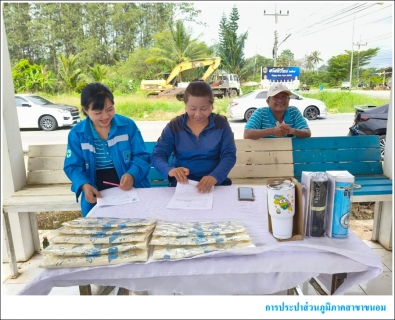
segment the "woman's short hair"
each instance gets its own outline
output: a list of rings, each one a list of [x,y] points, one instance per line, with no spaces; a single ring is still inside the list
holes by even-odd
[[[190,83],[185,90],[183,98],[185,103],[186,104],[190,95],[196,97],[209,97],[209,100],[210,104],[214,104],[214,95],[212,90],[209,84],[206,81],[196,79]]]
[[[114,103],[114,97],[110,89],[106,86],[100,83],[91,83],[84,87],[81,93],[81,100],[82,112],[87,115],[85,111],[90,109],[95,110],[103,110],[105,105],[106,97],[110,100],[113,105]]]

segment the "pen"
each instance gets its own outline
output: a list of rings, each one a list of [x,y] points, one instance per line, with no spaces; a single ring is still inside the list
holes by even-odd
[[[111,185],[115,186],[120,187],[120,185],[115,183],[104,181],[102,182],[105,184]]]

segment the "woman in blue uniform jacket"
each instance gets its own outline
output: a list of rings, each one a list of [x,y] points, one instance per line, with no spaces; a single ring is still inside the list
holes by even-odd
[[[126,117],[115,114],[114,97],[109,88],[99,83],[90,83],[81,92],[81,104],[83,113],[87,116],[85,120],[80,122],[71,129],[68,136],[68,143],[64,165],[64,171],[72,183],[71,190],[76,193],[77,202],[80,195],[82,214],[84,218],[96,203],[97,199],[101,197],[100,191],[114,186],[105,184],[102,181],[108,181],[119,185],[122,190],[129,190],[133,187],[139,188],[151,186],[147,177],[150,169],[149,159],[150,155],[146,150],[141,134],[134,121]]]
[[[153,151],[151,163],[164,177],[168,177],[169,186],[174,186],[178,183],[188,183],[188,179],[198,181],[197,188],[200,193],[210,192],[213,185],[228,185],[232,183],[228,176],[236,161],[236,148],[233,133],[226,117],[213,113],[214,96],[211,87],[205,81],[194,81],[189,84],[184,93],[184,100],[186,108],[186,113],[171,120],[164,129]],[[168,162],[171,155],[172,161]]]

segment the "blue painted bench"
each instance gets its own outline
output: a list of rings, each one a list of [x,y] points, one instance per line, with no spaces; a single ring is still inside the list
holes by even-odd
[[[352,202],[374,202],[374,218],[372,234],[372,240],[383,240],[382,245],[390,251],[391,246],[389,245],[392,232],[392,221],[388,216],[392,217],[392,212],[387,212],[392,209],[393,186],[392,180],[384,175],[378,136],[345,136],[343,137],[314,137],[305,139],[291,138],[285,138],[250,140],[236,140],[237,152],[237,158],[236,163],[229,175],[234,184],[255,185],[266,185],[267,178],[286,177],[294,177],[301,181],[302,171],[315,171],[346,170],[355,176],[355,184],[361,188],[354,188]]]
[[[361,185],[361,189],[354,189],[352,201],[357,202],[375,202],[392,201],[392,180],[385,176],[383,172],[378,136],[349,136],[345,137],[315,137],[306,139],[288,138],[250,140],[244,139],[236,140],[237,158],[236,163],[229,175],[234,184],[266,185],[266,178],[295,176],[300,182],[301,171],[347,170],[356,177],[355,183]],[[21,241],[29,244],[25,258],[18,261],[27,261],[33,253],[41,251],[41,242],[38,235],[36,212],[57,211],[80,211],[80,204],[75,201],[75,194],[71,192],[69,180],[63,171],[63,167],[66,145],[30,145],[27,157],[27,184],[3,202],[3,212],[7,236],[7,250],[10,262],[12,276],[16,277],[18,272],[9,219],[9,214],[28,214],[30,223],[31,235],[23,231],[18,237],[27,237]],[[149,176],[152,187],[166,187],[169,183],[156,169],[151,168]],[[156,142],[146,142],[147,151],[151,154]],[[375,216],[379,214],[376,210],[382,210],[380,205],[375,206]]]
[[[354,189],[353,202],[359,202],[372,201],[381,203],[385,201],[392,201],[392,180],[383,175],[383,171],[378,136],[356,137],[333,137],[298,139],[283,138],[285,139],[236,140],[237,152],[237,161],[229,175],[234,184],[261,185],[266,183],[266,178],[295,176],[300,181],[301,171],[347,170],[356,177],[355,183],[361,185],[360,189]],[[7,238],[7,250],[10,263],[11,277],[16,278],[19,274],[10,224],[9,214],[28,214],[31,232],[30,239],[32,248],[27,259],[36,252],[40,252],[41,248],[37,225],[36,212],[43,211],[80,211],[80,205],[75,200],[75,196],[70,190],[70,182],[63,171],[63,165],[66,145],[40,145],[29,147],[27,158],[27,185],[3,202],[3,212]],[[156,169],[151,168],[148,178],[152,187],[166,187],[169,183]],[[335,274],[332,278],[332,292],[344,280],[345,274]],[[90,285],[80,286],[80,295],[92,294]],[[146,142],[147,151],[151,154],[156,142]],[[375,216],[381,214],[381,205],[375,205]],[[128,290],[121,288],[118,294],[129,294]],[[25,231],[17,236],[24,237],[29,237]],[[113,287],[109,287],[104,290],[104,294]],[[21,239],[24,243],[30,241]]]
[[[151,187],[166,187],[168,186],[168,182],[166,178],[161,175],[154,167],[151,167],[148,177],[149,180],[151,184]],[[154,146],[156,145],[156,142],[145,142],[146,147],[148,152],[152,154]],[[168,160],[171,161],[171,158]]]
[[[356,177],[355,184],[361,186],[353,191],[353,202],[365,202],[388,201],[392,199],[393,188],[391,179],[384,175],[378,136],[345,136],[343,137],[313,137],[305,139],[291,138],[285,138],[250,140],[243,139],[236,140],[237,154],[236,163],[229,175],[234,184],[266,184],[267,178],[292,176],[301,181],[302,171],[315,171],[346,170]]]
[[[384,175],[379,142],[379,136],[346,136],[342,137],[314,137],[307,139],[292,139],[294,175],[300,182],[302,171],[313,171],[346,170],[355,176],[355,184],[361,188],[354,188],[353,195],[353,202],[365,202],[388,201],[392,200],[392,180]]]

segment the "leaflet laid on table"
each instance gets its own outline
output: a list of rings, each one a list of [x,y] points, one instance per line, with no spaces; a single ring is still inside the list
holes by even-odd
[[[198,183],[197,181],[189,180],[189,184],[177,184],[175,193],[169,202],[166,208],[169,209],[212,209],[213,203],[214,185],[210,192],[202,194],[198,192],[196,186]]]
[[[135,188],[129,189],[131,190],[125,191],[123,190],[118,187],[113,187],[115,188],[111,188],[100,191],[102,198],[97,198],[97,206],[108,206],[125,204],[140,201],[140,199]]]

